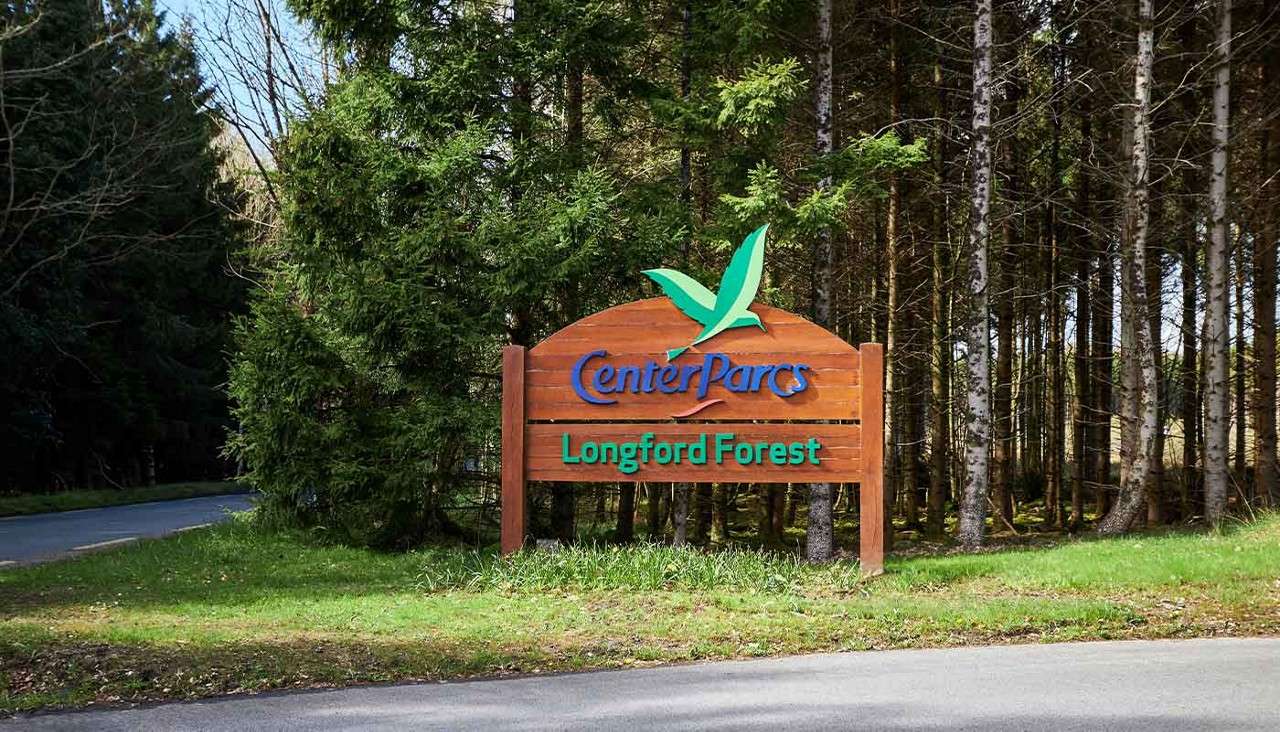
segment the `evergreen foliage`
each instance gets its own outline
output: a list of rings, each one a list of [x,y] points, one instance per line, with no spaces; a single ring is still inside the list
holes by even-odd
[[[332,46],[344,69],[312,115],[295,122],[280,149],[283,234],[266,275],[270,283],[240,327],[241,350],[231,378],[240,428],[231,447],[250,469],[246,479],[265,494],[268,514],[288,523],[323,527],[341,541],[394,548],[462,530],[452,509],[483,503],[496,478],[499,350],[507,342],[530,346],[566,324],[604,307],[654,293],[638,274],[643,268],[678,264],[701,241],[690,274],[717,272],[744,233],[767,221],[778,221],[783,251],[820,227],[838,225],[853,194],[879,196],[876,178],[885,167],[909,167],[923,158],[923,145],[902,146],[893,135],[862,141],[831,162],[784,155],[789,121],[803,115],[807,103],[801,62],[776,34],[781,17],[808,12],[802,4],[758,8],[716,3],[699,10],[699,42],[688,50],[705,60],[684,99],[668,64],[680,46],[655,27],[649,7],[625,2],[583,5],[552,0],[520,0],[504,8],[476,2],[419,5],[299,2],[293,7]],[[680,145],[696,145],[710,195],[696,205],[681,200],[676,156]],[[841,184],[827,195],[809,194],[818,164],[839,170]],[[573,521],[564,493],[553,490],[551,521]],[[732,77],[710,62],[723,53],[735,59]],[[547,531],[545,512],[534,511],[534,531]]]
[[[228,312],[236,310],[243,288],[227,272],[229,254],[238,234],[228,214],[238,204],[233,189],[220,178],[221,155],[213,144],[220,129],[205,107],[209,96],[188,36],[165,28],[150,2],[114,0],[103,8],[77,0],[9,4],[3,12],[3,53],[0,68],[5,145],[0,145],[0,170],[6,192],[0,228],[0,490],[30,491],[152,482],[157,478],[221,477],[227,469],[217,452],[226,428],[227,406],[219,388],[225,377]]]

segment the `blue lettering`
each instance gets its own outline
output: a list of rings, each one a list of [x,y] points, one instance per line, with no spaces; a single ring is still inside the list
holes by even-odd
[[[596,350],[581,356],[574,365],[572,371],[572,386],[576,394],[586,402],[594,404],[614,404],[617,400],[608,400],[597,397],[589,393],[582,382],[582,372],[586,363],[594,358],[602,358],[607,355],[605,350]]]
[[[609,385],[614,376],[614,368],[607,364],[600,367],[593,375],[592,382],[595,389],[603,394],[615,393],[623,390]]]
[[[673,384],[679,376],[680,368],[674,364],[666,364],[661,369],[659,373],[659,383],[658,387],[661,392],[669,394],[679,391]]]
[[[724,354],[707,354],[703,364],[696,397],[701,400],[705,398],[711,384],[722,379],[730,366],[730,359]],[[718,360],[721,364],[719,371],[713,372],[712,366]]]
[[[791,392],[783,390],[778,383],[778,375],[792,370],[793,366],[787,362],[776,366],[772,372],[768,375],[768,384],[770,389],[775,395],[785,398],[791,395]]]
[[[726,388],[731,392],[738,393],[747,391],[749,387],[751,370],[751,366],[733,366],[729,371],[724,381]]]
[[[792,370],[797,381],[797,385],[786,395],[789,396],[799,393],[807,389],[808,381],[803,373],[811,368],[805,364],[796,364]]]

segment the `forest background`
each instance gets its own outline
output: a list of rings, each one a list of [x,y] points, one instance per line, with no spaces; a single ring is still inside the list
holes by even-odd
[[[4,491],[41,492],[236,474],[262,492],[264,519],[315,528],[343,542],[401,548],[443,538],[485,543],[496,530],[498,357],[504,343],[530,344],[598,308],[653,294],[638,270],[666,264],[711,280],[746,230],[772,223],[762,300],[806,315],[850,341],[886,343],[888,531],[980,544],[986,531],[1128,529],[1245,514],[1276,502],[1275,295],[1280,212],[1280,8],[1274,0],[1239,3],[1060,2],[480,2],[444,3],[236,0],[163,21],[151,3],[60,0],[6,6],[0,73],[6,204],[0,227],[0,329]],[[622,486],[545,485],[534,491],[533,533],[540,537],[674,540],[721,545],[746,536],[777,545],[813,511],[853,518],[855,486]],[[808,536],[809,558],[830,559],[830,541]]]

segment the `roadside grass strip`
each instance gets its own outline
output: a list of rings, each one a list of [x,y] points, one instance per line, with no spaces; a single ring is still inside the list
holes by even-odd
[[[115,490],[89,490],[67,491],[59,493],[10,496],[0,496],[0,519],[51,512],[67,512],[112,506],[167,500],[239,493],[248,490],[244,485],[231,481],[209,481],[168,484]]]
[[[1103,540],[1064,540],[1055,547],[891,560],[884,577],[863,581],[853,560],[815,568],[785,553],[741,550],[714,552],[658,546],[577,547],[555,552],[528,552],[504,561],[487,552],[434,548],[397,555],[317,544],[302,533],[261,531],[247,518],[39,566],[9,568],[0,574],[0,709],[6,712],[391,681],[463,678],[826,651],[1049,641],[1280,634],[1280,518],[1270,516],[1216,535],[1174,533]]]

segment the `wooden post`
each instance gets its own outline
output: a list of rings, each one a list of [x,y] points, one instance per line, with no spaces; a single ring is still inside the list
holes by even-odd
[[[861,423],[865,467],[860,486],[860,539],[859,556],[862,574],[867,577],[882,574],[884,570],[884,534],[883,467],[884,443],[883,344],[865,343],[859,347],[861,358]]]
[[[526,527],[525,518],[526,494],[525,471],[525,358],[526,350],[523,346],[511,345],[503,348],[503,378],[501,436],[501,552],[504,556],[523,548]]]

